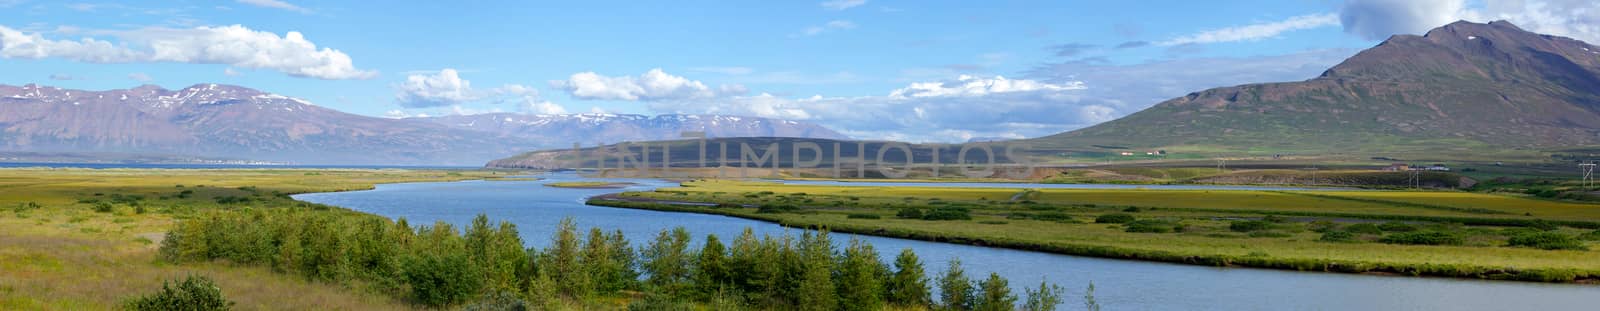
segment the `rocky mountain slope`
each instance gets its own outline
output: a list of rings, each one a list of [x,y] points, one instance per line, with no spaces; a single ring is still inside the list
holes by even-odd
[[[1209,89],[1166,101],[1116,121],[1028,141],[1047,148],[1089,150],[1107,147],[1160,148],[1217,153],[1250,154],[1294,153],[1431,154],[1468,154],[1515,149],[1535,149],[1600,144],[1600,48],[1575,39],[1531,33],[1502,20],[1485,24],[1458,22],[1431,30],[1424,35],[1398,35],[1356,55],[1309,81],[1255,84]]]

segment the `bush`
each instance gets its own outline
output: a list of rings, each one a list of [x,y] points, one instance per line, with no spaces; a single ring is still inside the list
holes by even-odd
[[[1293,235],[1288,233],[1275,231],[1255,231],[1248,234],[1250,237],[1271,238],[1281,238],[1290,237]]]
[[[1140,207],[1134,206],[1130,206],[1123,209],[1122,212],[1133,213],[1141,212],[1142,211]]]
[[[1596,241],[1600,241],[1600,230],[1596,230],[1582,235],[1578,238],[1585,240]]]
[[[922,219],[927,220],[969,220],[971,219],[968,208],[956,207],[938,207],[940,208],[935,208],[923,215]]]
[[[1419,230],[1416,226],[1400,222],[1386,222],[1379,225],[1378,224],[1378,228],[1385,232],[1413,232]]]
[[[1306,224],[1310,231],[1321,233],[1325,233],[1333,231],[1337,231],[1339,229],[1339,225],[1331,221],[1323,220],[1317,220]]]
[[[1139,220],[1128,222],[1124,224],[1126,232],[1141,233],[1169,233],[1182,231],[1182,226],[1176,222],[1161,220],[1147,219],[1145,220]]]
[[[980,224],[999,225],[1009,224],[1008,223],[1007,221],[993,220],[982,220],[984,221],[979,221]]]
[[[1271,229],[1273,226],[1271,222],[1260,220],[1254,220],[1250,221],[1234,221],[1230,223],[1229,230],[1236,232],[1253,232]]]
[[[1355,234],[1345,231],[1325,231],[1319,239],[1319,241],[1328,242],[1355,242]]]
[[[1137,219],[1133,216],[1128,214],[1118,213],[1111,214],[1105,214],[1100,216],[1096,218],[1095,223],[1102,223],[1123,224],[1133,222]]]
[[[796,206],[791,205],[787,205],[763,204],[758,208],[757,213],[790,213],[795,212],[799,210]]]
[[[908,219],[919,219],[923,218],[923,212],[918,208],[904,208],[897,212],[896,215],[897,218]]]
[[[464,253],[450,252],[445,254],[424,252],[409,258],[405,265],[404,278],[411,286],[411,298],[425,305],[439,307],[452,305],[463,301],[477,292],[483,279],[471,268],[475,266]]]
[[[1508,242],[1508,246],[1519,247],[1528,247],[1549,250],[1588,250],[1582,241],[1570,235],[1553,232],[1538,232],[1525,234],[1513,237]]]
[[[882,217],[875,214],[853,213],[847,216],[848,219],[879,219]]]
[[[1355,234],[1382,234],[1383,230],[1377,225],[1369,223],[1361,223],[1357,224],[1353,224],[1345,227],[1343,231],[1349,232]]]
[[[1035,220],[1048,221],[1063,222],[1067,222],[1072,221],[1072,217],[1064,213],[1056,212],[1042,212],[1042,213],[1031,215],[1031,218]]]
[[[112,204],[104,202],[98,202],[94,203],[93,210],[100,213],[109,213],[113,212],[114,207]]]
[[[185,311],[192,310],[196,311],[207,310],[229,310],[234,303],[226,299],[219,288],[208,277],[190,275],[180,282],[164,282],[160,291],[147,296],[136,298],[128,302],[126,308],[132,310],[176,310]]]
[[[1380,239],[1379,242],[1390,244],[1421,245],[1460,245],[1464,243],[1464,239],[1458,235],[1445,232],[1431,231],[1419,231],[1417,232],[1404,232],[1391,234]]]

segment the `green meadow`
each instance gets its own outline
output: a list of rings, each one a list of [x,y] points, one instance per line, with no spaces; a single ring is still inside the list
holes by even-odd
[[[782,185],[761,181],[693,180],[676,187],[595,198],[590,204],[727,215],[769,221],[797,227],[822,227],[845,232],[1055,252],[1065,254],[1223,266],[1239,266],[1313,271],[1436,276],[1554,282],[1595,282],[1600,276],[1600,205],[1539,199],[1521,196],[1448,191],[1245,191],[1126,189],[1031,189]],[[714,206],[673,205],[666,202],[717,202]]]

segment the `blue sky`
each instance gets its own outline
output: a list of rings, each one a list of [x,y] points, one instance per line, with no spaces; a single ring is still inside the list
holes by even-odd
[[[1600,8],[1584,1],[1347,0],[1343,1],[902,1],[865,0],[729,2],[714,1],[430,2],[254,0],[240,1],[79,2],[0,0],[7,17],[0,24],[0,84],[32,83],[97,90],[155,84],[174,89],[200,83],[236,84],[300,98],[351,113],[389,117],[501,111],[531,113],[721,113],[814,121],[858,138],[958,141],[976,137],[1032,137],[1078,128],[1135,112],[1167,98],[1214,86],[1305,79],[1391,34],[1418,33],[1451,21],[1508,19],[1526,29],[1595,41]]]

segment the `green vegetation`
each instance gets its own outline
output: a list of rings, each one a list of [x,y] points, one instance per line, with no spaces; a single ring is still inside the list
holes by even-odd
[[[188,276],[182,281],[174,283],[163,283],[160,291],[128,302],[126,308],[130,310],[147,311],[211,311],[228,310],[235,304],[225,298],[220,288],[211,280],[202,276]]]
[[[792,227],[827,227],[836,231],[1091,256],[1206,265],[1356,273],[1382,273],[1551,282],[1586,282],[1600,278],[1600,252],[1590,251],[1600,236],[1600,206],[1481,193],[1438,191],[1320,191],[1307,195],[1298,192],[1119,189],[1041,189],[1029,191],[1030,200],[992,201],[1013,196],[1023,189],[785,185],[750,181],[698,180],[683,183],[681,187],[597,197],[589,202],[597,205],[725,215],[773,222]],[[938,220],[958,225],[932,224],[927,216],[937,210],[964,210],[968,219]],[[759,213],[757,209],[742,206],[786,205],[784,213]],[[708,202],[735,208],[709,208],[668,202]],[[1552,232],[1571,239],[1548,235],[1512,240],[1532,232]],[[896,215],[876,219],[855,217],[851,214]],[[766,192],[757,196],[725,195]]]
[[[296,193],[369,189],[376,183],[462,180],[498,176],[496,171],[463,171],[452,177],[444,171],[418,170],[240,170],[28,169],[0,169],[0,268],[0,310],[102,310],[126,308],[130,300],[150,296],[168,280],[172,289],[181,293],[188,276],[207,279],[223,291],[236,309],[342,309],[346,310],[407,309],[409,304],[370,290],[370,284],[321,282],[273,272],[271,268],[212,262],[173,264],[160,259],[159,249],[165,235],[176,223],[215,212],[288,208],[312,210],[320,207],[292,200],[286,195]],[[250,197],[249,203],[217,204],[215,197]],[[308,179],[307,173],[321,174]]]

